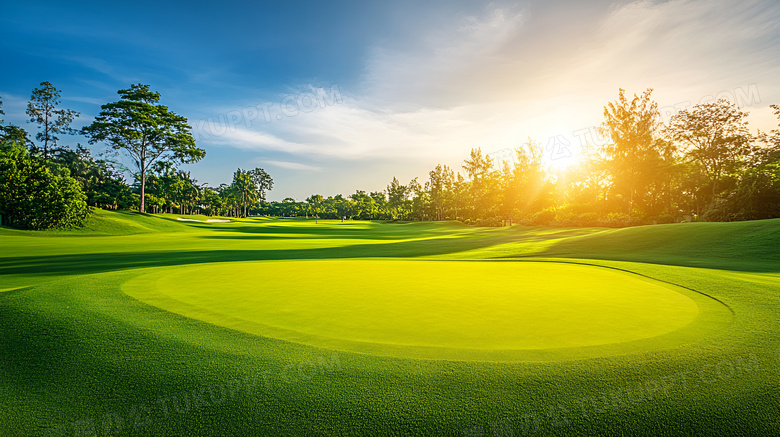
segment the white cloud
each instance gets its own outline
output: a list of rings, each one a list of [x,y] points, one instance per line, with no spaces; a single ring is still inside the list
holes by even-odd
[[[483,84],[473,82],[480,80],[480,71],[501,63],[499,50],[511,40],[523,23],[523,14],[509,9],[496,8],[487,10],[482,17],[467,16],[444,29],[425,29],[411,46],[396,48],[378,46],[372,48],[371,55],[367,61],[362,85],[364,97],[387,106],[405,108],[446,104],[459,101],[463,89],[473,87],[482,88]]]
[[[0,99],[2,99],[2,108],[6,115],[0,115],[0,119],[4,119],[6,124],[12,123],[18,125],[24,125],[29,118],[25,114],[28,101],[22,96],[10,93],[4,92],[0,89]]]
[[[74,97],[63,97],[62,101],[72,101],[86,103],[95,105],[100,106],[106,103],[105,101],[97,98],[78,96]]]
[[[619,86],[640,94],[647,86],[656,88],[655,97],[661,106],[699,99],[713,93],[757,83],[764,100],[780,97],[769,79],[777,76],[779,65],[772,42],[780,42],[780,9],[767,1],[732,2],[722,1],[680,0],[660,3],[639,1],[591,12],[587,21],[573,14],[567,21],[556,21],[558,10],[489,8],[480,16],[467,16],[443,29],[420,29],[418,47],[374,47],[367,61],[361,86],[353,93],[343,88],[344,102],[250,129],[236,129],[213,141],[249,150],[273,151],[315,159],[367,160],[392,158],[438,163],[459,163],[473,146],[488,152],[521,145],[529,136],[545,145],[551,136],[563,135],[573,139],[572,132],[600,123],[603,105],[616,98]]]
[[[662,3],[640,1],[616,8],[602,20],[586,51],[578,60],[575,74],[589,82],[599,80],[630,80],[635,78],[649,83],[645,86],[667,87],[678,89],[720,86],[735,86],[756,75],[777,71],[778,63],[775,55],[776,43],[780,34],[780,11],[775,2],[758,0],[737,2],[729,1],[676,0]],[[762,64],[769,59],[773,61],[770,70],[756,71],[756,63]]]
[[[323,170],[319,167],[309,165],[295,162],[282,161],[270,160],[266,160],[258,159],[257,161],[261,163],[266,163],[278,167],[294,170],[317,171]]]
[[[219,130],[209,130],[208,127],[204,129],[195,128],[195,134],[210,144],[234,147],[247,150],[256,150],[279,151],[297,154],[311,153],[313,147],[288,141],[268,133],[254,131],[242,127],[222,125]],[[212,124],[213,127],[219,124]]]

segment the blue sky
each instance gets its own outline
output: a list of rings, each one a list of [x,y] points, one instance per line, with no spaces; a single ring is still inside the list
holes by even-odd
[[[0,21],[0,91],[7,120],[35,132],[35,126],[25,122],[24,109],[32,89],[46,79],[62,91],[62,106],[82,112],[74,126],[87,125],[103,104],[117,99],[116,90],[144,82],[162,94],[162,103],[189,119],[198,145],[208,151],[205,160],[185,167],[196,179],[214,186],[230,180],[236,168],[264,167],[277,182],[270,199],[353,193],[357,190],[382,190],[395,175],[404,183],[417,175],[422,180],[438,162],[458,168],[473,146],[493,154],[523,144],[529,137],[548,147],[546,159],[555,166],[575,161],[584,144],[600,142],[590,128],[600,123],[603,105],[617,97],[618,87],[636,94],[651,86],[665,118],[682,108],[719,97],[729,98],[751,112],[751,129],[768,130],[778,125],[767,106],[780,103],[780,3],[774,0],[629,2],[556,0],[515,2],[402,1],[384,2],[357,1],[215,2],[16,2],[4,5]],[[67,137],[64,143],[86,142],[82,137]]]

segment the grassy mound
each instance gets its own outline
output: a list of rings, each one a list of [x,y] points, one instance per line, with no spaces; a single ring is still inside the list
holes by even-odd
[[[727,223],[691,223],[645,226],[604,231],[562,241],[548,249],[545,254],[551,256],[572,256],[582,258],[589,258],[640,261],[664,264],[699,266],[756,271],[775,271],[780,260],[780,219]]]
[[[65,232],[0,231],[0,381],[0,436],[131,435],[135,436],[312,435],[776,435],[780,392],[776,376],[780,370],[780,266],[777,247],[780,221],[662,225],[620,230],[527,228],[478,229],[438,223],[407,224],[265,219],[254,218],[224,223],[177,222],[174,218],[98,211],[93,229]],[[298,333],[362,339],[387,334],[387,320],[419,320],[418,338],[435,339],[432,301],[418,301],[411,284],[420,282],[421,274],[400,272],[392,280],[406,281],[398,301],[388,300],[393,287],[379,284],[385,298],[364,309],[349,296],[372,293],[372,285],[389,281],[382,263],[531,265],[556,259],[620,269],[712,296],[696,302],[700,313],[693,323],[718,324],[700,306],[715,299],[732,310],[730,325],[672,343],[647,345],[620,353],[520,361],[434,360],[366,353],[322,343],[309,343],[237,329],[145,303],[122,292],[124,285],[159,273],[163,291],[194,298],[201,286],[201,308],[266,319],[308,327]],[[524,310],[517,296],[503,289],[469,296],[462,320],[442,320],[442,326],[474,332],[487,342],[511,338],[513,324],[508,312]],[[311,271],[272,269],[262,278],[230,267],[244,265],[331,264],[343,274],[326,276],[328,269]],[[450,287],[480,288],[477,274],[469,285],[459,269],[442,273],[422,287],[437,289],[437,281]],[[580,315],[584,297],[573,293],[587,283],[587,275],[554,274],[545,277],[568,284]],[[649,311],[618,322],[608,335],[627,336],[632,322],[656,317]],[[249,296],[266,288],[278,291],[252,306]],[[542,315],[529,310],[524,316],[559,329]],[[306,307],[315,317],[295,321],[295,313]],[[477,342],[445,336],[441,339],[474,346]],[[618,345],[663,338],[683,330]],[[461,258],[493,261],[453,263]],[[360,262],[377,268],[356,269]]]

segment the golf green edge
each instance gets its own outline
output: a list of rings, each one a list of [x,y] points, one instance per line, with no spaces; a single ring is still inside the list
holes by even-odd
[[[394,339],[390,336],[385,343],[330,337],[318,330],[302,331],[295,326],[272,325],[262,317],[262,307],[268,307],[268,283],[262,283],[264,275],[254,281],[242,278],[248,284],[241,288],[257,296],[256,307],[247,302],[246,294],[225,291],[224,278],[214,279],[215,269],[227,271],[226,275],[233,276],[260,268],[263,275],[276,271],[282,266],[298,272],[297,282],[311,270],[334,269],[331,261],[271,262],[229,264],[219,263],[166,269],[138,276],[123,284],[122,289],[125,293],[144,302],[162,309],[216,325],[248,333],[330,349],[402,358],[480,361],[549,361],[590,358],[679,346],[722,331],[732,322],[732,311],[718,301],[695,291],[612,268],[608,273],[618,278],[622,275],[678,293],[695,302],[698,312],[678,329],[658,334],[639,333],[644,338],[573,347],[552,347],[538,346],[522,348],[449,347],[413,344],[391,344]],[[373,260],[341,260],[346,271],[351,272],[350,279],[361,285],[364,279],[357,274],[379,263],[378,269],[391,270],[398,265],[398,272],[389,273],[411,275],[410,266],[418,266],[429,272],[432,261],[452,266],[465,261]],[[328,319],[330,308],[316,314],[317,320],[326,324],[353,322],[341,331],[348,333],[366,329],[374,317],[382,317],[382,313],[364,314],[357,309],[352,313],[341,314],[333,319]],[[215,310],[210,304],[180,295],[196,285],[206,287],[208,295],[218,295],[223,302],[234,302],[235,306],[226,311]],[[529,324],[539,338],[557,325],[577,322],[572,320],[543,318]],[[337,289],[326,295],[293,295],[290,300],[318,300],[317,307],[327,306],[327,301],[332,300]],[[472,323],[487,315],[473,314],[473,307],[463,306],[463,313],[453,314],[458,322],[469,315]],[[554,260],[523,260],[563,269],[562,274],[573,264]],[[489,300],[495,285],[488,283],[479,292],[480,300]],[[478,343],[486,342],[500,327],[490,326]],[[392,322],[417,330],[414,319],[402,319]],[[453,293],[452,284],[443,283],[443,276],[436,285],[448,293]],[[467,326],[464,332],[447,332],[448,338],[470,332],[474,326]],[[507,270],[512,264],[499,262],[489,266]],[[606,270],[605,268],[580,262],[576,266]],[[527,271],[517,273],[517,279],[528,281]],[[159,286],[162,279],[170,279],[171,275],[177,275],[163,287]],[[663,310],[655,307],[637,308],[649,312]],[[389,301],[380,305],[382,311],[389,311]],[[244,316],[237,316],[228,310],[243,310]],[[338,306],[356,301],[351,296]],[[425,306],[413,309],[416,314],[425,311]],[[271,285],[284,289],[284,281]],[[572,287],[579,293],[586,292],[580,288]],[[351,293],[355,291],[347,288],[341,292]],[[425,293],[422,288],[411,292]],[[616,293],[628,291],[617,288]],[[609,317],[596,313],[595,317]],[[237,287],[227,288],[238,292]],[[513,329],[512,322],[506,328]],[[360,297],[371,299],[377,296]],[[532,264],[518,264],[524,267]]]

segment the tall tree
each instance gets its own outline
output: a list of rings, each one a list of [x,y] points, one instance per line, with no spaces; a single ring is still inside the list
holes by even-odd
[[[221,203],[226,215],[237,217],[240,215],[238,211],[238,203],[235,190],[233,186],[225,184],[220,184],[217,190],[222,200]]]
[[[78,112],[65,109],[56,109],[60,102],[60,91],[53,86],[49,81],[40,82],[40,88],[34,88],[25,113],[30,116],[30,122],[37,123],[42,130],[36,135],[36,139],[43,142],[43,155],[45,159],[49,159],[50,148],[56,147],[59,133],[69,134],[76,132],[69,127],[72,120],[80,115]]]
[[[401,184],[394,176],[393,181],[387,187],[388,206],[393,220],[400,218],[400,217],[409,194],[409,190],[407,186]]]
[[[453,180],[451,195],[451,199],[454,209],[454,219],[459,221],[459,214],[464,208],[467,202],[468,183],[460,172],[458,172]]]
[[[388,209],[386,193],[383,191],[376,191],[374,192],[370,192],[369,195],[372,199],[375,205],[375,208],[378,215],[386,218],[391,214]],[[375,218],[380,218],[379,216]]]
[[[454,172],[446,165],[437,165],[435,169],[429,172],[429,190],[430,200],[433,207],[436,220],[443,220],[448,194],[451,190],[454,177]]]
[[[239,168],[234,174],[233,182],[231,186],[235,191],[240,206],[243,207],[243,216],[248,216],[250,206],[257,202],[265,199],[266,191],[273,187],[273,179],[261,168],[256,168],[252,170],[245,171]]]
[[[204,185],[201,189],[201,202],[204,207],[204,213],[207,215],[212,216],[216,214],[220,214],[220,210],[221,210],[224,204],[218,192],[204,184]]]
[[[355,210],[356,214],[359,219],[374,219],[377,211],[377,205],[374,198],[366,193],[365,191],[357,190],[356,193],[350,196],[355,205]]]
[[[550,195],[549,184],[543,165],[544,148],[529,137],[524,144],[514,149],[514,156],[513,165],[509,166],[507,161],[504,161],[504,167],[501,172],[500,177],[505,180],[501,183],[503,194],[503,209],[502,214],[511,221],[514,217],[523,218],[529,218],[533,214],[549,206]]]
[[[128,89],[122,89],[117,92],[121,97],[120,101],[102,105],[100,113],[92,124],[82,130],[83,134],[90,138],[90,143],[105,141],[114,149],[126,152],[134,161],[140,173],[141,185],[141,197],[139,211],[144,212],[146,207],[144,202],[147,172],[152,164],[159,160],[166,160],[179,163],[188,163],[197,162],[205,156],[205,150],[197,148],[186,118],[172,112],[165,106],[159,104],[160,93],[150,91],[149,85],[134,84]]]
[[[610,174],[608,166],[599,151],[591,149],[583,152],[583,158],[581,162],[566,169],[567,179],[562,181],[566,183],[566,200],[577,206],[587,209],[587,212],[606,213],[605,205],[608,198],[610,186]]]
[[[292,217],[297,216],[298,210],[298,204],[294,198],[288,197],[284,198],[280,205],[281,209],[282,216],[288,217]]]
[[[345,198],[340,193],[333,198],[334,204],[338,219],[339,219],[343,222],[345,218],[351,218],[355,215],[356,211],[355,205],[353,201],[349,198]]]
[[[231,186],[235,191],[239,205],[239,207],[243,208],[242,216],[247,216],[248,206],[258,200],[257,194],[257,190],[249,172],[246,172],[241,169],[238,169],[234,174]]]
[[[645,193],[647,187],[656,177],[658,149],[658,133],[660,121],[657,103],[651,99],[652,89],[648,89],[640,96],[635,95],[629,102],[624,90],[620,88],[618,100],[604,107],[604,121],[599,131],[610,140],[603,149],[613,181],[615,191],[628,200],[628,214],[631,215],[637,205],[637,198]]]
[[[483,178],[489,173],[493,165],[493,161],[491,157],[487,155],[482,155],[481,148],[472,148],[470,154],[470,158],[464,161],[463,167],[468,174],[469,178],[475,181]]]
[[[482,154],[481,148],[472,148],[470,154],[470,159],[465,160],[463,166],[471,180],[471,196],[474,218],[485,216],[492,207],[491,202],[492,194],[489,187],[492,185],[493,179],[491,176],[491,170],[493,166],[493,161],[490,156]]]
[[[497,178],[499,193],[499,204],[498,212],[502,219],[503,220],[508,220],[510,226],[512,225],[513,211],[515,204],[516,198],[512,183],[513,179],[513,174],[512,167],[508,160],[501,160],[501,167]]]
[[[761,158],[761,163],[772,162],[780,159],[780,129],[772,129],[769,134],[762,133],[760,136],[761,141],[765,144]],[[774,115],[778,118],[778,127],[780,127],[780,105],[770,105],[770,108],[774,111]]]
[[[428,219],[427,210],[429,209],[430,201],[430,196],[429,185],[427,182],[424,187],[414,177],[407,186],[408,193],[411,197],[409,204],[410,214],[413,219],[424,221]]]
[[[317,194],[309,196],[306,200],[312,213],[315,217],[315,224],[318,223],[320,209],[322,205],[323,201],[322,195]]]
[[[271,190],[273,187],[273,179],[264,169],[260,168],[256,168],[248,172],[254,183],[260,200],[266,200],[266,192]]]
[[[714,202],[724,177],[742,169],[748,156],[751,152],[751,144],[752,138],[748,130],[746,118],[748,114],[724,98],[716,102],[697,105],[690,109],[681,111],[670,119],[669,133],[672,139],[681,143],[686,156],[701,165],[710,181],[711,187],[711,197],[710,202]]]

